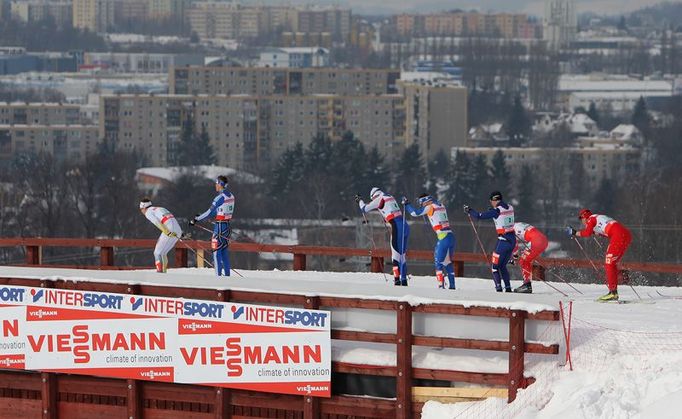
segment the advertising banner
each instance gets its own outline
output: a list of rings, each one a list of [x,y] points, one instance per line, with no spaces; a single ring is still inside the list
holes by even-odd
[[[331,359],[330,313],[326,311],[119,294],[71,290],[23,287],[7,287],[0,290],[0,308],[2,332],[0,339],[0,368],[8,368],[70,373],[132,379],[206,385],[278,393],[331,397]]]

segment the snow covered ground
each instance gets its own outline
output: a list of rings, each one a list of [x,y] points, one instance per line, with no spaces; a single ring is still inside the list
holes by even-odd
[[[573,301],[571,348],[573,371],[557,362],[557,358],[545,355],[526,356],[526,375],[535,377],[537,381],[527,389],[520,391],[516,401],[509,405],[503,399],[489,399],[483,402],[450,404],[429,402],[424,406],[422,418],[429,419],[509,417],[532,418],[682,418],[682,292],[680,288],[636,287],[642,301],[626,286],[620,287],[621,299],[633,302],[629,304],[597,304],[594,299],[606,291],[602,285],[575,285],[583,295],[560,283],[552,283],[571,296],[566,298],[542,283],[534,284],[535,295],[496,294],[489,279],[458,278],[456,291],[436,289],[433,277],[413,277],[409,288],[394,287],[388,274],[270,271],[239,271],[245,277],[215,278],[209,269],[181,269],[162,275],[147,271],[92,271],[2,267],[0,273],[4,277],[60,278],[81,281],[88,277],[100,282],[150,283],[160,285],[229,288],[312,295],[341,295],[418,303],[443,302],[527,309],[531,311],[557,307],[559,301]],[[446,365],[448,369],[468,369],[492,372],[506,372],[507,361],[505,353],[487,352],[485,358],[462,351],[429,351],[415,347],[413,358],[416,367],[430,367]],[[334,360],[356,363],[372,362],[377,365],[395,365],[395,357],[390,348],[362,344],[334,343]],[[554,327],[537,331],[543,342],[563,341],[562,329]]]

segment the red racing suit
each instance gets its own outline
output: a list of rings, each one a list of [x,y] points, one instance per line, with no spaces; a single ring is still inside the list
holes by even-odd
[[[609,243],[605,257],[605,268],[608,287],[610,291],[617,291],[619,270],[617,264],[623,256],[631,243],[632,239],[630,231],[619,222],[605,215],[593,214],[588,219],[584,229],[575,234],[579,237],[588,237],[594,234],[609,238]]]
[[[548,241],[546,236],[538,229],[528,224],[519,222],[514,224],[515,233],[517,237],[517,247],[519,242],[522,242],[526,244],[526,248],[521,255],[519,261],[523,277],[524,283],[529,283],[532,278],[532,269],[533,261],[541,255],[548,248]]]

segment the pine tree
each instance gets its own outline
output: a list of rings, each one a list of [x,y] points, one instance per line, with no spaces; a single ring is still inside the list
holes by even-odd
[[[520,216],[525,220],[531,222],[537,219],[537,212],[535,191],[536,187],[535,182],[535,177],[530,166],[524,165],[521,169],[520,175],[516,182],[516,188],[518,195],[518,211]]]
[[[531,122],[522,104],[520,96],[517,95],[514,100],[514,103],[506,125],[506,132],[510,139],[510,146],[517,147],[524,144],[529,138],[531,130]]]
[[[376,145],[370,150],[370,151],[366,159],[365,169],[364,169],[359,189],[355,191],[360,195],[365,196],[365,194],[369,194],[371,188],[374,187],[384,188],[390,183],[389,171],[384,159]]]
[[[600,116],[598,111],[594,102],[591,102],[589,108],[587,112],[587,116],[597,123],[597,126],[599,126],[600,118]]]
[[[424,188],[424,182],[426,178],[426,172],[421,152],[417,143],[414,143],[405,149],[397,163],[394,171],[395,175],[393,190],[394,196],[404,196],[412,199],[422,193]]]
[[[631,118],[631,123],[637,127],[641,131],[645,138],[647,138],[650,131],[651,122],[651,118],[648,112],[647,106],[645,101],[643,97],[641,97],[636,104]]]
[[[196,124],[191,114],[189,114],[183,124],[182,128],[180,141],[177,145],[171,159],[174,165],[181,166],[209,165],[215,163],[215,157],[208,133],[203,125],[201,131],[197,136]]]
[[[585,186],[587,181],[587,174],[584,168],[582,155],[575,153],[571,153],[568,164],[569,165],[570,181],[569,183],[568,181],[570,198],[577,200],[583,200],[586,192]]]
[[[286,199],[305,177],[304,169],[305,171],[304,150],[302,145],[299,141],[293,148],[289,148],[281,155],[269,177],[270,194],[275,201],[284,202]]]
[[[478,201],[484,196],[487,198],[489,193],[491,192],[493,188],[488,163],[486,157],[479,153],[472,161],[470,172],[471,172],[470,180],[471,183],[469,187],[473,192],[473,198]]]
[[[472,204],[474,195],[473,190],[474,179],[471,172],[471,161],[465,153],[458,151],[446,177],[447,188],[444,195],[447,206],[454,208],[460,207],[466,204]]]
[[[498,149],[493,156],[491,162],[490,173],[492,189],[498,190],[505,194],[510,194],[511,178],[511,174],[507,166],[505,156],[501,149]]]
[[[593,207],[598,211],[607,214],[611,214],[615,208],[614,198],[615,192],[615,185],[611,179],[607,178],[603,178],[593,196],[592,203],[593,201]]]

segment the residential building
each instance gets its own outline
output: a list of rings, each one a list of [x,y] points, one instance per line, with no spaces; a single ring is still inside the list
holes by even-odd
[[[298,68],[327,67],[330,65],[330,59],[329,50],[325,48],[315,47],[306,48],[302,47],[296,48],[270,48],[260,53],[260,59],[258,62],[258,67],[289,68]]]
[[[79,105],[55,103],[39,102],[32,103],[18,102],[11,103],[0,102],[0,125],[24,125],[28,126],[37,125],[72,125],[81,123]]]
[[[114,25],[115,20],[115,0],[73,0],[73,27],[81,29],[87,29],[94,32],[106,32],[108,28]]]
[[[340,139],[349,130],[368,147],[377,147],[384,154],[400,152],[407,143],[405,127],[405,101],[401,95],[379,95],[349,96],[323,95],[273,96],[179,95],[125,95],[103,96],[100,101],[100,137],[122,149],[142,153],[153,166],[166,166],[173,162],[176,144],[180,141],[183,126],[192,120],[198,130],[205,129],[209,136],[218,164],[243,170],[269,167],[285,150],[299,142],[307,145],[316,135],[325,135],[334,140]]]
[[[595,74],[593,75],[562,75],[559,80],[558,93],[559,104],[566,110],[572,110],[578,107],[588,108],[592,102],[600,109],[607,109],[611,112],[619,113],[632,111],[638,100],[642,97],[653,107],[667,102],[674,95],[673,82],[664,80],[643,80],[627,76],[607,76]]]
[[[537,38],[540,26],[529,19],[528,15],[503,13],[497,14],[484,14],[473,12],[442,12],[429,14],[407,14],[395,15],[392,20],[394,28],[399,34],[409,36],[469,36],[474,35],[507,38]]]
[[[454,147],[461,147],[467,145],[467,91],[465,87],[447,84],[418,83],[401,81],[398,88],[405,99],[407,139],[409,144],[417,143],[425,157],[432,158],[440,151],[447,151]]]
[[[185,12],[188,9],[191,2],[188,0],[147,0],[147,11],[149,19],[159,21],[173,19],[179,20],[184,19]]]
[[[191,65],[199,65],[203,64],[205,55],[201,54],[172,54],[158,53],[96,52],[85,52],[83,55],[83,63],[80,67],[81,70],[90,69],[95,69],[104,70],[115,73],[148,73],[167,74],[172,68],[177,67]]]
[[[145,22],[148,18],[148,11],[149,3],[144,1],[136,0],[114,0],[114,24],[121,25],[131,24],[134,22]]]
[[[575,4],[574,0],[545,0],[545,11],[543,23],[543,36],[547,43],[549,48],[554,49],[562,48],[569,45],[575,39],[577,31],[577,18]]]
[[[35,22],[44,20],[49,17],[54,20],[56,26],[65,27],[71,26],[72,22],[72,17],[73,11],[71,2],[59,1],[41,1],[29,0],[27,1],[13,1],[10,6],[11,14],[15,19],[25,22]]]
[[[237,94],[254,95],[300,95],[323,94],[350,95],[376,95],[397,93],[396,83],[400,76],[400,72],[395,70],[351,69],[326,68],[304,69],[253,68],[237,67],[214,67],[204,66],[176,68],[170,72],[169,89],[170,93],[183,94],[233,95]]]
[[[20,153],[45,153],[53,155],[56,159],[73,163],[82,162],[90,154],[96,152],[99,141],[99,130],[97,126],[91,125],[12,125],[0,124],[0,160],[8,160]]]

